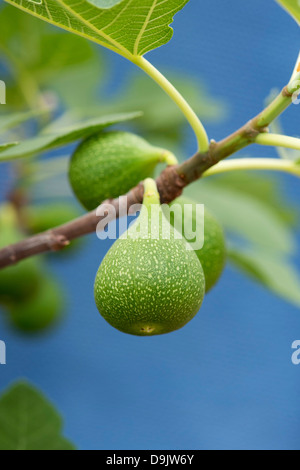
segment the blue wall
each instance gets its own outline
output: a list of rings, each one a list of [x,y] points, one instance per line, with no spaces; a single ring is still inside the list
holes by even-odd
[[[216,290],[208,296],[201,312],[186,328],[167,336],[144,339],[124,335],[111,328],[99,315],[93,302],[93,284],[95,273],[108,247],[108,242],[98,242],[92,235],[89,242],[77,257],[54,266],[61,280],[66,283],[70,293],[68,318],[61,328],[45,337],[34,340],[19,337],[11,333],[0,317],[0,335],[7,343],[8,365],[0,367],[0,389],[4,388],[16,378],[26,377],[44,390],[58,406],[65,418],[67,435],[84,449],[300,449],[300,368],[291,364],[291,343],[300,337],[300,312],[229,269]],[[190,0],[190,4],[175,18],[175,37],[169,45],[148,55],[154,63],[188,71],[206,81],[211,91],[231,103],[231,118],[226,123],[208,128],[212,137],[221,138],[258,112],[270,88],[285,85],[299,49],[299,28],[272,0],[253,0],[249,2],[237,0]],[[292,135],[299,135],[299,107],[293,106],[283,121]],[[285,179],[290,197],[299,201],[299,181]],[[133,68],[120,58],[108,55],[114,66],[126,74]],[[271,149],[265,152],[255,149],[257,155],[272,155]]]

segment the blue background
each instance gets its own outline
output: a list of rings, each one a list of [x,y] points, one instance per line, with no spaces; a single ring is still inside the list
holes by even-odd
[[[300,368],[291,364],[291,343],[300,337],[300,311],[228,268],[216,290],[206,298],[204,307],[196,318],[182,330],[166,336],[143,339],[124,335],[111,328],[98,314],[93,299],[93,284],[95,273],[110,244],[92,237],[76,258],[54,263],[54,268],[69,290],[68,318],[57,331],[37,339],[25,339],[10,331],[0,317],[1,338],[7,342],[8,366],[0,366],[0,390],[17,378],[26,377],[42,389],[63,413],[66,425],[64,433],[83,449],[300,449]],[[155,64],[186,71],[205,79],[211,93],[226,98],[231,107],[231,118],[221,125],[208,126],[211,137],[219,139],[239,126],[259,111],[271,88],[283,86],[287,81],[299,50],[299,27],[271,0],[253,0],[249,2],[237,0],[191,0],[187,7],[174,19],[175,34],[172,43],[148,55]],[[291,135],[299,135],[299,107],[293,105],[283,120]],[[119,57],[108,54],[116,70],[124,76],[132,71],[132,66]],[[299,182],[291,178],[282,178],[293,201],[299,201]],[[261,156],[266,155],[261,149],[252,151]]]

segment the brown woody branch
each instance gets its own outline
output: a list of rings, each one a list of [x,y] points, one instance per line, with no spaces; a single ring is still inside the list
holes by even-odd
[[[98,216],[95,210],[81,217],[61,226],[48,231],[28,238],[20,242],[0,250],[0,269],[14,264],[26,258],[51,251],[60,251],[70,244],[71,241],[82,236],[95,232],[98,224],[112,212],[114,216],[119,217],[120,207],[124,207],[124,203],[126,204],[127,212],[129,212],[131,206],[142,203],[144,189],[141,183],[126,195],[117,199],[104,201],[101,205],[103,216]],[[168,167],[157,179],[158,188],[163,203],[169,203],[181,194],[185,184],[178,174],[175,167]]]
[[[166,168],[157,179],[157,185],[161,198],[161,203],[168,203],[179,197],[186,186],[200,178],[210,168],[229,156],[244,148],[254,142],[257,135],[263,132],[268,132],[268,125],[292,103],[292,93],[285,87],[281,93],[270,106],[240,129],[220,142],[212,141],[208,153],[198,153],[179,166]],[[127,214],[132,205],[143,203],[143,186],[141,182],[137,187],[133,188],[128,194],[117,199],[105,201],[101,205],[103,216],[98,216],[95,210],[81,217],[61,226],[29,238],[0,250],[0,269],[14,264],[28,257],[52,251],[59,251],[69,245],[72,240],[96,231],[97,226],[109,213],[113,207],[113,217],[119,217],[120,207],[126,203]]]

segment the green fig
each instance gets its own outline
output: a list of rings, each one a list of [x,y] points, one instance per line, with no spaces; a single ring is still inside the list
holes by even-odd
[[[92,210],[99,206],[104,200],[115,198],[126,193],[144,179],[152,176],[156,167],[159,162],[165,162],[169,164],[177,164],[177,159],[168,151],[154,147],[140,137],[130,133],[117,131],[97,134],[83,141],[75,151],[70,162],[69,175],[70,183],[77,198],[86,209]]]
[[[22,210],[22,218],[27,229],[32,234],[36,234],[47,231],[53,228],[64,224],[80,216],[82,211],[72,203],[63,203],[51,203],[28,206]],[[53,253],[55,256],[59,256],[61,257],[73,253],[74,249],[78,248],[82,241],[81,239],[76,239],[64,249]]]
[[[205,207],[204,220],[198,220],[196,210],[196,202],[185,197],[180,197],[171,203],[171,207],[178,203],[184,209],[184,205],[191,204],[193,207],[192,213],[185,214],[185,217],[192,217],[191,223],[194,228],[197,227],[201,230],[203,230],[203,221],[204,223],[204,245],[202,249],[195,250],[196,255],[200,261],[205,274],[206,286],[206,292],[208,292],[215,286],[222,274],[226,263],[226,244],[224,232],[222,227],[212,214]],[[172,225],[176,225],[172,212],[170,221]],[[184,234],[184,227],[181,232]],[[191,243],[191,239],[187,241]]]
[[[183,237],[177,238],[178,233],[169,223],[163,214],[160,204],[160,199],[155,182],[151,179],[147,179],[145,183],[145,190],[143,206],[140,215],[134,224],[115,243],[105,257],[96,276],[95,287],[95,298],[98,309],[107,322],[117,329],[125,333],[140,336],[148,336],[164,334],[180,329],[196,315],[202,304],[205,292],[205,280],[202,266],[194,252]]]
[[[33,205],[23,208],[22,215],[27,228],[30,233],[35,234],[43,232],[64,224],[80,216],[80,212],[74,204],[68,203],[48,203],[46,204]]]
[[[0,302],[4,303],[8,302],[12,299],[17,300],[21,300],[36,290],[39,284],[40,278],[40,266],[37,260],[32,258],[29,258],[17,264],[0,270]],[[21,241],[23,237],[17,225],[17,218],[15,210],[11,204],[3,204],[0,209],[0,248],[4,248],[14,243]]]
[[[45,276],[41,281],[38,291],[24,301],[12,303],[9,307],[10,318],[14,326],[19,330],[26,333],[39,333],[52,326],[60,319],[63,308],[63,295],[59,284],[51,278]]]

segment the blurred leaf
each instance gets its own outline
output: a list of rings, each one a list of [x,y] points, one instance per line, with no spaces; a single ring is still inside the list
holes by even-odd
[[[28,233],[32,234],[36,234],[44,232],[56,227],[63,225],[81,216],[82,212],[81,208],[73,202],[67,202],[63,200],[58,200],[54,203],[42,203],[26,206],[21,213],[22,219]],[[54,256],[58,256],[60,257],[73,254],[75,250],[78,250],[83,242],[83,238],[74,239],[65,249],[53,253]],[[60,183],[60,190],[64,183]],[[43,184],[41,188],[45,188]]]
[[[268,253],[266,250],[258,250],[254,249],[243,251],[234,247],[234,249],[228,251],[228,258],[231,263],[240,270],[272,291],[276,294],[299,307],[300,305],[300,275],[288,259]]]
[[[168,96],[146,75],[142,74],[133,77],[117,96],[108,99],[105,91],[97,95],[99,84],[103,84],[103,72],[107,67],[103,60],[88,41],[55,29],[46,23],[23,13],[16,8],[6,7],[0,11],[0,21],[4,26],[0,33],[0,48],[4,49],[9,65],[15,75],[14,84],[7,83],[10,103],[24,106],[24,91],[28,94],[29,102],[48,103],[56,105],[58,96],[72,114],[76,109],[78,118],[88,118],[106,113],[132,111],[134,104],[145,113],[145,117],[134,124],[134,130],[142,134],[156,145],[172,149],[177,152],[177,146],[183,142],[185,136],[186,120]],[[172,73],[167,74],[175,85],[193,106],[200,118],[207,121],[218,121],[226,117],[226,106],[209,94],[202,84],[184,74]],[[101,106],[94,106],[98,100]],[[25,79],[20,78],[25,73]]]
[[[18,142],[12,142],[8,143],[0,144],[0,152],[1,152],[7,149],[15,146],[19,144]]]
[[[255,173],[243,174],[238,173],[200,181],[187,188],[186,193],[198,201],[207,205],[223,224],[229,236],[238,238],[245,244],[255,245],[277,253],[294,253],[296,249],[296,241],[292,229],[294,218],[289,207],[284,207],[283,203],[277,204],[278,198],[278,187],[276,180],[266,179],[259,181]]]
[[[163,133],[168,132],[175,133],[178,127],[185,123],[185,119],[172,101],[160,87],[147,76],[141,74],[132,77],[128,85],[114,101],[112,105],[121,107],[122,111],[126,109],[127,111],[135,105],[139,104],[145,115],[144,122],[144,127],[150,128],[150,130]],[[187,75],[177,74],[173,72],[168,74],[168,78],[186,99],[193,104],[193,108],[200,118],[205,120],[218,121],[225,117],[225,106],[208,93],[206,89],[194,79]],[[171,130],[175,127],[175,130]]]
[[[186,5],[189,0],[164,0],[159,2],[155,0],[140,0],[123,0],[117,3],[111,0],[103,0],[97,3],[103,8],[96,7],[86,0],[80,0],[76,2],[68,0],[62,0],[58,2],[53,0],[45,0],[40,4],[33,2],[28,2],[24,4],[23,0],[7,0],[7,2],[51,23],[92,40],[116,52],[134,57],[143,55],[149,51],[165,44],[172,38],[173,32],[169,25],[172,23],[174,15]]]
[[[219,189],[222,187],[236,190],[249,195],[260,202],[262,201],[269,206],[272,211],[284,221],[296,227],[299,214],[297,208],[287,201],[282,191],[278,190],[282,185],[282,181],[280,176],[274,174],[270,175],[265,173],[249,171],[240,171],[237,173],[225,173],[219,176],[215,176],[213,180],[210,178],[211,184],[218,184]]]
[[[55,130],[51,127],[51,131],[46,129],[43,133],[34,138],[26,140],[13,148],[7,149],[0,153],[0,161],[4,161],[33,156],[48,150],[64,146],[77,140],[91,135],[100,131],[106,127],[138,117],[140,113],[123,114],[107,116],[72,125],[72,126]]]
[[[275,0],[289,12],[297,22],[300,26],[300,5],[299,0]]]
[[[259,282],[276,294],[298,306],[300,305],[300,276],[292,265],[290,255],[296,252],[296,239],[293,230],[298,214],[284,198],[281,192],[279,178],[271,176],[262,176],[258,173],[252,172],[227,173],[226,174],[208,178],[198,182],[187,188],[186,193],[212,210],[223,225],[226,230],[230,248],[228,255],[229,261],[243,273]]]
[[[9,113],[2,115],[0,115],[0,133],[11,129],[29,121],[44,114],[49,112],[49,109],[37,109],[32,111],[20,112]]]
[[[76,450],[72,443],[61,435],[63,425],[62,419],[53,406],[39,391],[27,383],[21,382],[17,382],[0,398],[0,450]]]
[[[30,232],[35,234],[49,230],[53,228],[64,224],[79,217],[82,213],[78,206],[73,203],[62,202],[58,204],[51,203],[26,206],[23,211],[22,216],[27,228]]]
[[[85,64],[86,65],[81,64],[63,69],[55,78],[50,86],[57,94],[68,110],[81,110],[82,107],[90,106],[94,106],[95,100],[97,100],[97,94],[99,86],[101,83],[103,73],[99,70],[104,59],[100,60],[100,53],[96,60],[92,60]],[[104,114],[101,110],[100,114]]]
[[[156,83],[147,76],[143,74],[139,74],[131,77],[127,84],[123,87],[119,94],[115,96],[108,101],[104,96],[101,100],[101,107],[86,108],[86,115],[99,115],[100,110],[103,112],[127,112],[137,108],[143,112],[143,117],[134,124],[135,130],[141,133],[154,143],[168,148],[168,144],[163,143],[168,140],[177,144],[181,144],[185,137],[186,119],[174,103]],[[209,93],[202,84],[188,75],[173,72],[168,74],[168,77],[174,85],[185,97],[187,101],[193,104],[193,108],[202,121],[218,122],[224,119],[227,114],[227,108],[222,100],[218,100]]]
[[[6,58],[11,77],[6,80],[9,99],[9,103],[19,108],[24,106],[35,107],[48,100],[48,96],[44,93],[51,90],[58,94],[65,104],[77,107],[84,103],[92,103],[104,70],[101,57],[92,44],[82,38],[68,34],[54,28],[38,19],[24,13],[15,8],[6,7],[0,11],[1,28],[0,33],[0,50],[2,57]]]

